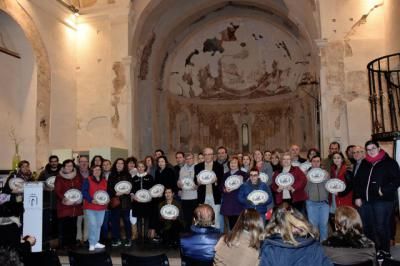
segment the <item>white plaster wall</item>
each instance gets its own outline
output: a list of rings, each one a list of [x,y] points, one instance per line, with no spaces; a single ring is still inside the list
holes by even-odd
[[[366,68],[367,63],[376,58],[385,54],[385,26],[384,22],[386,1],[373,0],[369,1],[359,0],[348,1],[344,0],[319,0],[321,24],[321,37],[324,41],[321,50],[321,68],[320,73],[321,83],[322,121],[322,149],[325,156],[330,142],[336,140],[342,144],[343,149],[350,144],[362,144],[371,137],[370,109],[368,99],[369,94],[368,81],[368,76]],[[365,14],[367,19],[362,19]]]
[[[20,54],[21,60],[2,53],[0,53],[0,95],[0,122],[2,126],[0,133],[0,139],[2,140],[0,156],[0,169],[10,169],[11,165],[12,157],[15,151],[14,144],[9,135],[11,128],[15,128],[16,137],[21,141],[19,152],[22,158],[31,162],[31,168],[36,170],[36,152],[35,148],[36,138],[35,124],[36,118],[36,96],[37,70],[33,51],[20,26],[10,17],[4,13],[0,12],[0,23],[1,27],[0,32],[7,34],[1,34],[8,37],[13,49]]]
[[[24,0],[18,0],[19,4],[24,8],[31,17],[39,31],[49,57],[51,72],[51,85],[50,130],[50,149],[65,148],[76,148],[76,87],[75,78],[76,56],[76,31],[74,28],[73,16],[71,12],[53,0],[34,0],[30,1]]]
[[[110,146],[122,148],[128,148],[130,136],[129,134],[131,114],[130,110],[129,73],[130,68],[128,54],[128,9],[124,14],[118,11],[110,12],[110,16],[101,14],[101,9],[93,12],[90,17],[80,16],[78,26],[77,53],[77,114],[78,121],[77,144],[79,149],[88,149],[92,147],[105,146]],[[113,67],[115,63],[122,63],[125,73],[125,84],[119,94],[113,95],[114,89],[113,81],[116,77]],[[113,125],[112,118],[115,114],[115,110],[111,103],[115,100],[114,96],[119,98],[118,109],[119,122]]]

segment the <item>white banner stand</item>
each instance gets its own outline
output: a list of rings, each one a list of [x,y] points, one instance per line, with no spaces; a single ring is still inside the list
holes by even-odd
[[[32,252],[42,252],[42,247],[43,219],[43,182],[28,182],[24,184],[24,204],[23,227],[23,236],[30,235],[34,236],[36,238],[36,242],[34,246],[32,246]]]

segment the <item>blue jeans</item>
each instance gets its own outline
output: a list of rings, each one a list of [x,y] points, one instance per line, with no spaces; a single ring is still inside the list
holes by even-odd
[[[85,214],[86,214],[85,220],[88,222],[88,229],[89,233],[88,237],[89,245],[93,246],[98,243],[100,236],[101,227],[103,223],[104,218],[105,210],[91,210],[87,209]]]
[[[366,236],[375,242],[375,246],[378,251],[382,250],[390,253],[391,222],[390,216],[391,217],[393,210],[393,202],[389,201],[377,201],[369,202],[363,201],[361,207],[359,208],[359,212],[362,220],[364,232]]]
[[[123,220],[126,238],[126,239],[131,240],[132,230],[131,231],[130,215],[130,211],[129,209],[123,210],[116,208],[117,209],[112,209],[110,214],[111,214],[112,235],[113,240],[119,240],[121,239],[120,230],[120,218],[124,219]]]
[[[321,242],[327,239],[328,235],[328,226],[329,212],[330,208],[328,202],[324,201],[315,201],[307,200],[306,202],[306,206],[308,217],[309,220],[311,224],[319,230],[320,236],[320,240]]]

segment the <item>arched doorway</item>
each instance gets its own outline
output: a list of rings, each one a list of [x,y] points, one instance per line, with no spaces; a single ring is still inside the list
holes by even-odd
[[[143,19],[139,19],[133,36],[140,36],[143,41],[136,47],[137,40],[133,39],[131,55],[137,54],[138,61],[133,70],[133,84],[135,99],[135,114],[149,114],[146,119],[141,115],[138,141],[138,153],[142,155],[150,153],[155,147],[160,147],[171,153],[186,147],[191,151],[198,152],[202,147],[225,145],[232,152],[260,149],[286,148],[292,143],[299,143],[307,147],[318,145],[318,126],[317,122],[318,90],[316,72],[318,60],[309,33],[287,16],[291,8],[282,1],[200,1],[195,5],[189,5],[182,1],[175,1],[173,6],[156,6],[152,1],[143,12]],[[182,14],[188,14],[183,18],[176,15],[177,9]],[[143,148],[139,143],[153,143]],[[245,124],[246,131],[242,131]]]
[[[29,62],[27,66],[22,66],[23,74],[15,72],[10,76],[16,78],[21,78],[20,83],[14,85],[19,87],[22,91],[17,95],[13,95],[20,100],[24,97],[24,102],[18,102],[18,104],[14,105],[15,109],[10,117],[20,114],[16,124],[21,124],[30,128],[20,136],[24,140],[21,152],[23,156],[31,161],[33,170],[38,166],[43,166],[47,160],[49,148],[49,128],[50,106],[50,67],[47,52],[42,41],[39,33],[30,17],[26,12],[16,1],[6,0],[0,0],[0,10],[2,18],[9,22],[9,26],[14,28],[9,35],[11,42],[14,37],[14,39],[24,40],[19,48],[25,54],[24,58],[19,59],[21,62],[8,62],[15,66],[20,63],[25,59]],[[6,147],[10,154],[14,152],[11,145]],[[2,83],[1,90],[7,90],[6,84]],[[8,128],[4,128],[5,135],[9,133]],[[9,140],[9,136],[4,136],[3,140]],[[3,156],[10,156],[7,153]],[[5,97],[3,100],[8,101]],[[6,157],[4,161],[8,161]],[[6,169],[10,167],[4,166]]]

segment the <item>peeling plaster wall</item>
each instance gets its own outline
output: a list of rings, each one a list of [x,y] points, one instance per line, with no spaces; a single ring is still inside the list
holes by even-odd
[[[385,54],[384,19],[384,6],[383,1],[367,1],[359,0],[355,1],[337,0],[330,1],[319,1],[321,22],[321,40],[317,40],[321,50],[321,68],[320,72],[321,86],[322,120],[322,146],[323,152],[326,156],[329,143],[334,140],[339,141],[344,149],[350,144],[363,144],[370,138],[371,130],[370,112],[368,99],[369,93],[366,66],[370,61]]]
[[[92,14],[88,16],[80,16],[78,24],[77,59],[77,149],[86,150],[92,147],[98,147],[109,146],[127,149],[130,144],[131,110],[130,73],[130,59],[128,55],[128,11],[126,1],[117,7],[122,8],[126,11],[117,10],[111,15],[106,15],[107,6],[97,9],[89,9],[85,11]]]
[[[47,127],[50,127],[49,138],[50,146],[42,156],[39,167],[44,166],[51,149],[62,148],[75,148],[76,144],[76,86],[74,77],[75,75],[75,30],[65,22],[71,18],[71,13],[53,1],[49,0],[37,1],[32,1],[20,0],[19,3],[28,13],[34,22],[45,45],[51,69],[51,82],[50,95],[51,99],[44,99],[41,104],[48,107],[50,103],[50,117],[49,121],[45,121]]]

